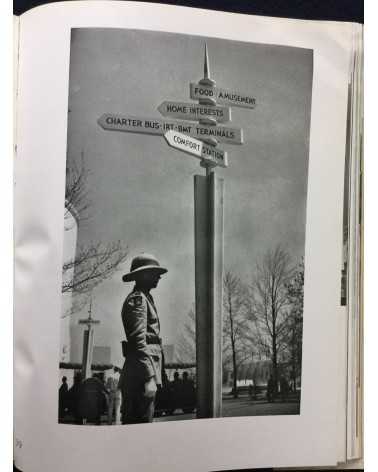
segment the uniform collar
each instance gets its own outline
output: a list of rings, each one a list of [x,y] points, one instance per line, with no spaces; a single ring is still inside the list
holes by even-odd
[[[139,292],[143,293],[150,302],[151,302],[155,309],[156,311],[156,309],[155,305],[154,300],[150,292],[150,291],[147,290],[139,287],[136,285],[135,284],[133,291],[134,292]]]
[[[148,297],[151,297],[150,292],[146,289],[140,287],[136,285],[135,284],[133,291],[134,292],[141,292]]]

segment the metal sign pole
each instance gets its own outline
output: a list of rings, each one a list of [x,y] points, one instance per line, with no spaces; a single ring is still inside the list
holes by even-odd
[[[215,175],[213,165],[203,161],[202,166],[206,167],[206,176],[195,175],[194,180],[195,222],[195,279],[196,301],[196,349],[197,371],[197,418],[221,417],[222,403],[222,325],[223,273],[223,219],[224,181]],[[205,48],[204,77],[198,84],[210,87],[215,87],[215,82],[210,77],[210,73],[206,45]],[[216,106],[215,100],[202,99],[199,104],[205,104],[209,106]],[[215,147],[217,143],[216,139],[205,140],[210,145]],[[206,124],[210,125],[217,125],[215,120],[207,119]]]
[[[195,229],[195,279],[196,301],[196,350],[197,372],[197,418],[221,417],[222,365],[222,303],[223,263],[223,216],[224,182],[212,172],[207,176],[194,175]]]

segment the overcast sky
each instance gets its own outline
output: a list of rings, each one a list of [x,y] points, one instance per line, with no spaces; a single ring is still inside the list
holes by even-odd
[[[259,257],[278,243],[282,243],[297,261],[304,253],[308,155],[312,78],[312,50],[143,31],[108,29],[76,29],[72,35],[69,94],[68,159],[80,161],[80,154],[84,151],[85,163],[91,172],[89,179],[93,217],[79,228],[78,243],[120,240],[129,247],[130,257],[124,267],[124,272],[128,271],[131,257],[142,251],[154,253],[169,271],[153,294],[157,304],[165,343],[174,343],[187,313],[194,302],[194,256],[193,175],[205,173],[196,158],[169,147],[163,137],[102,130],[96,120],[104,113],[116,113],[159,118],[158,106],[165,100],[189,102],[189,83],[202,79],[205,38],[208,46],[211,76],[220,87],[241,92],[256,98],[257,107],[253,110],[232,107],[232,123],[224,125],[244,128],[244,145],[218,145],[229,153],[229,168],[215,171],[225,179],[225,265],[248,282]],[[111,345],[113,362],[119,362],[119,344],[124,336],[120,316],[121,305],[133,285],[122,283],[120,271],[94,291],[94,316],[103,322],[96,328],[95,345]],[[74,316],[74,323],[82,314]]]

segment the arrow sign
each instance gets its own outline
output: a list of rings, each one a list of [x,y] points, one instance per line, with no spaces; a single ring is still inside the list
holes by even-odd
[[[145,118],[128,115],[108,114],[103,114],[98,121],[99,125],[106,130],[141,133],[156,135],[164,135],[169,129],[192,136],[198,139],[204,139],[215,138],[217,141],[232,144],[242,144],[243,138],[242,129],[238,128],[232,128],[220,126],[209,126],[181,121],[151,118]]]
[[[228,167],[227,154],[226,152],[205,144],[201,141],[174,130],[169,130],[163,135],[170,146],[197,157],[217,166]]]
[[[213,119],[220,123],[231,121],[231,111],[228,107],[200,105],[191,103],[176,102],[170,101],[165,101],[158,107],[158,111],[164,116],[169,116],[176,118],[190,120],[197,120],[209,118]]]
[[[89,319],[82,319],[78,321],[78,324],[99,324],[100,322],[99,320]]]
[[[256,103],[256,99],[241,93],[221,88],[211,86],[195,84],[196,83],[190,83],[190,98],[194,100],[199,100],[209,98],[215,100],[220,103],[238,107],[251,108],[251,109],[255,108]]]

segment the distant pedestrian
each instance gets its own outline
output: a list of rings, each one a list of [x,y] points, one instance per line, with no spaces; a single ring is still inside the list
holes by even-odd
[[[270,376],[268,380],[267,387],[267,398],[268,402],[274,402],[275,392],[275,382],[273,376]]]
[[[63,375],[62,379],[62,383],[59,389],[59,419],[63,418],[65,415],[67,411],[68,407],[68,392],[67,377]]]
[[[178,408],[179,408],[182,402],[182,381],[180,378],[180,373],[176,371],[174,374],[174,379],[171,384],[172,400],[172,405],[173,411]]]
[[[116,421],[115,419],[116,424],[122,424],[122,414],[123,408],[126,408],[126,398],[123,397],[123,393],[121,393],[125,391],[124,379],[125,377],[125,371],[121,369],[119,371],[119,377],[117,386],[116,407]]]
[[[254,388],[251,382],[248,386],[248,391],[249,399],[252,400],[254,395]]]
[[[280,379],[280,388],[282,399],[285,403],[288,399],[289,389],[289,384],[287,380],[283,375]]]
[[[196,403],[196,395],[193,381],[189,377],[188,371],[183,373],[181,391],[182,389],[181,398],[181,407],[184,413],[190,413],[194,410]]]
[[[69,413],[73,415],[76,423],[80,423],[81,421],[78,410],[78,404],[80,391],[82,383],[82,377],[81,372],[76,372],[74,375],[73,383],[72,387],[68,391],[68,407]]]
[[[94,373],[91,378],[87,378],[81,385],[79,390],[78,403],[77,407],[79,420],[84,424],[90,422],[99,425],[101,424],[101,416],[106,409],[106,396],[108,392],[100,376]]]
[[[178,389],[182,386],[181,385],[182,381],[181,381],[179,372],[177,370],[174,374],[174,379],[172,383],[172,386]]]
[[[117,413],[117,409],[118,405],[117,404],[118,386],[118,382],[112,377],[108,377],[106,383],[106,389],[108,392],[108,398],[107,396],[108,402],[108,423],[110,426],[113,422],[113,417],[116,421]]]

